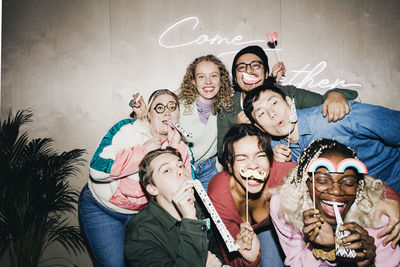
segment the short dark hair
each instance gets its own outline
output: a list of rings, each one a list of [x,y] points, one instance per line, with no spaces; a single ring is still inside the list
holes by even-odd
[[[253,103],[258,100],[259,100],[261,92],[270,91],[277,93],[283,97],[284,101],[286,96],[283,92],[283,91],[276,87],[274,84],[270,83],[266,83],[255,88],[247,93],[243,103],[243,108],[246,115],[253,124],[257,123],[256,122],[252,116],[253,108],[254,110]]]
[[[163,154],[169,154],[177,156],[181,161],[182,158],[180,152],[179,153],[176,149],[169,147],[165,148],[167,149],[158,149],[151,151],[145,155],[145,156],[142,160],[139,165],[139,181],[141,185],[143,190],[149,198],[150,197],[154,197],[148,193],[145,187],[149,184],[154,184],[153,175],[154,169],[150,167],[152,161],[159,156]]]
[[[224,170],[229,172],[231,171],[229,167],[230,165],[232,168],[234,161],[235,157],[233,145],[236,142],[247,136],[256,136],[258,139],[258,145],[261,150],[265,152],[270,163],[271,166],[273,162],[273,151],[271,145],[271,139],[270,135],[264,132],[257,127],[250,124],[237,124],[230,128],[230,129],[225,136],[223,141],[222,156],[222,163]]]

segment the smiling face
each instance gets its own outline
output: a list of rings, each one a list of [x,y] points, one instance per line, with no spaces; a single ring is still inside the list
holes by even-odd
[[[152,102],[150,108],[149,106],[148,119],[149,119],[151,132],[154,137],[163,136],[167,135],[168,131],[168,127],[167,121],[172,120],[179,121],[179,108],[177,103],[174,97],[165,93],[164,95],[160,95],[155,98]],[[162,110],[162,106],[164,106],[164,110],[161,114],[160,110]],[[169,110],[174,109],[175,106],[175,110]]]
[[[172,203],[172,198],[183,183],[188,180],[191,180],[191,177],[189,173],[181,159],[177,156],[169,153],[165,153],[158,156],[152,160],[149,167],[153,170],[152,174],[153,184],[148,184],[146,187],[146,191],[152,195],[156,197],[158,203]]]
[[[241,64],[250,64],[256,62],[262,62],[261,58],[254,54],[248,53],[240,56],[235,63],[236,66],[235,71],[236,79],[237,83],[241,89],[245,92],[247,92],[263,84],[265,79],[268,78],[268,72],[265,72],[265,66],[261,63],[259,64],[259,68],[255,70],[249,65],[245,66],[245,71],[241,72],[238,68]]]
[[[220,87],[220,72],[217,65],[210,61],[202,61],[198,63],[195,69],[195,73],[193,83],[198,91],[200,100],[205,103],[211,103],[212,99],[216,96],[219,91]]]
[[[260,93],[259,99],[253,103],[253,109],[252,116],[257,124],[266,132],[273,136],[279,136],[277,137],[287,136],[290,130],[291,133],[296,125],[289,122],[290,106],[291,102],[289,98],[283,99],[281,95],[275,92],[268,90]]]
[[[233,166],[231,167],[231,171],[236,183],[241,187],[244,192],[246,191],[246,178],[241,175],[241,169],[245,171],[250,170],[255,171],[259,173],[265,172],[266,175],[264,179],[260,180],[256,179],[253,177],[248,178],[248,190],[250,194],[254,194],[258,193],[263,190],[270,170],[270,163],[265,152],[260,149],[258,137],[254,136],[245,136],[245,137],[233,143],[234,157]]]
[[[315,203],[317,208],[328,223],[332,225],[336,225],[336,220],[333,205],[333,203],[337,203],[342,219],[345,217],[349,209],[353,203],[356,197],[355,193],[352,195],[346,193],[352,193],[356,191],[358,181],[356,173],[353,169],[346,169],[344,173],[328,173],[328,170],[324,167],[319,167],[314,174],[316,187],[318,187],[317,183],[317,179],[320,179],[319,185],[328,189],[319,191],[315,189]],[[333,152],[320,157],[322,158],[326,158],[337,164],[347,157],[338,152]],[[308,189],[310,193],[310,197],[312,198],[313,192],[312,175],[307,182]],[[331,187],[326,185],[328,181],[330,177],[334,182]]]

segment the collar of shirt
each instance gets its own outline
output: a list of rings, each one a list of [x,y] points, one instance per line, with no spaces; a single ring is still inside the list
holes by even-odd
[[[176,224],[178,221],[163,208],[157,203],[155,199],[150,198],[149,202],[147,207],[152,214],[160,221],[161,225],[165,226],[166,230],[171,230]]]

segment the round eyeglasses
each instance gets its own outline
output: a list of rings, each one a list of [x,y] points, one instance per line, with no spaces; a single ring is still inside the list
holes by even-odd
[[[165,105],[158,103],[154,108],[154,109],[156,112],[156,113],[160,114],[164,113],[166,108],[170,111],[172,112],[176,110],[177,108],[177,103],[174,101],[170,101]]]
[[[346,177],[342,179],[338,182],[334,181],[331,175],[327,173],[321,173],[317,172],[314,174],[315,184],[315,188],[318,192],[322,193],[326,193],[331,189],[333,188],[334,184],[337,184],[344,195],[355,195],[357,191],[358,180],[354,177],[353,176],[349,177]],[[312,184],[312,173],[309,173],[309,177],[308,179]]]
[[[260,67],[264,64],[260,61],[251,61],[251,62],[247,64],[248,63],[240,63],[236,65],[236,70],[240,72],[245,72],[247,68],[247,66],[251,66],[249,67],[253,70],[257,70],[261,68]]]

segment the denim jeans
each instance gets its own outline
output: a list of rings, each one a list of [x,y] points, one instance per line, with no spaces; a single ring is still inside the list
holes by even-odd
[[[265,230],[257,234],[260,242],[262,254],[261,255],[261,267],[282,267],[284,266],[283,262],[285,257],[283,252],[279,244],[279,241],[277,235],[273,226],[271,225]]]
[[[195,169],[195,175],[197,179],[201,182],[205,190],[207,191],[209,181],[210,181],[212,177],[218,173],[218,171],[216,167],[216,156],[213,157],[203,161],[197,162],[194,163]]]
[[[83,189],[80,195],[78,205],[78,211],[80,226],[89,246],[94,266],[120,267],[124,267],[124,240],[125,228],[127,224],[135,215],[127,215],[111,211],[105,207],[95,199],[87,185]]]

